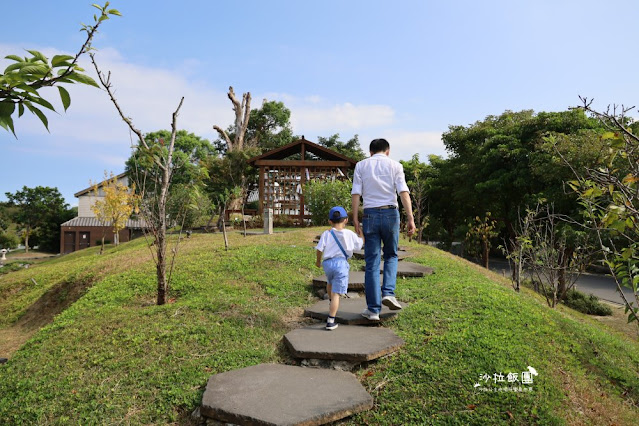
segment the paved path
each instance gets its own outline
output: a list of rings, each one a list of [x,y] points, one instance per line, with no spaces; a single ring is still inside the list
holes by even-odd
[[[580,276],[576,282],[575,288],[579,291],[589,294],[593,294],[603,300],[619,304],[623,304],[623,300],[617,289],[614,279],[610,276],[606,275],[586,273]],[[510,266],[507,261],[496,259],[490,259],[489,269],[495,272],[509,276],[510,272]],[[634,301],[634,296],[632,290],[624,287],[623,292],[630,301]]]

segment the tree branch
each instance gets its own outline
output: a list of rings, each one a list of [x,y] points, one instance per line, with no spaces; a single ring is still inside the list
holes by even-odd
[[[124,114],[116,99],[114,95],[111,87],[110,76],[110,71],[105,79],[104,74],[100,70],[95,60],[95,54],[90,54],[91,61],[97,73],[100,82],[106,91],[117,110],[119,114],[123,121],[127,124],[131,131],[137,135],[140,143],[145,149],[149,149],[149,147],[145,140],[141,131],[135,127],[131,119]],[[159,164],[160,167],[164,167],[163,166]]]
[[[215,125],[214,124],[213,129],[217,131],[222,138],[226,141],[228,150],[231,150],[233,145],[227,133],[217,125]]]

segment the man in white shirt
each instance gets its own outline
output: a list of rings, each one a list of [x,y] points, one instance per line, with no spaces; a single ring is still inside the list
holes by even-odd
[[[365,282],[365,291],[368,308],[361,314],[369,320],[378,321],[382,304],[393,310],[398,310],[402,307],[395,298],[395,293],[398,257],[397,253],[400,224],[397,197],[399,195],[407,217],[407,232],[410,237],[415,231],[415,224],[412,212],[412,206],[402,164],[389,158],[390,144],[384,139],[375,139],[370,144],[370,157],[357,163],[353,177],[352,200],[353,222],[357,233],[366,237],[364,246],[366,263]],[[383,283],[380,290],[380,258],[382,250],[384,259]],[[363,198],[364,213],[361,227],[359,221],[359,212],[360,198]]]

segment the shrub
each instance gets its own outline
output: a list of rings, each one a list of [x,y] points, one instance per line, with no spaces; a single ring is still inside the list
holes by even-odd
[[[0,232],[0,249],[4,248],[5,249],[13,249],[17,247],[20,242],[19,238],[14,233],[6,232]]]
[[[591,315],[607,316],[612,315],[612,310],[609,306],[602,304],[596,296],[591,294],[588,295],[573,289],[568,291],[565,298],[564,303],[568,306],[580,312]]]
[[[334,206],[340,205],[348,211],[351,204],[351,191],[352,185],[350,181],[344,180],[329,181],[327,180],[315,180],[307,183],[304,187],[305,203],[309,210],[312,216],[311,220],[313,225],[323,225],[327,224],[329,209]]]

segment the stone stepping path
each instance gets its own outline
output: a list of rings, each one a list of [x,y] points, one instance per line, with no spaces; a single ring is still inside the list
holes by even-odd
[[[322,323],[294,330],[284,335],[284,341],[294,357],[309,359],[324,359],[346,361],[364,362],[376,359],[395,351],[404,345],[404,341],[400,338],[390,329],[379,327],[365,327],[341,325],[336,329],[329,332],[324,328],[326,324]]]
[[[417,263],[398,261],[397,277],[421,277],[432,274],[435,270]],[[353,291],[364,290],[365,288],[365,264],[360,271],[349,271],[349,278],[348,289]],[[313,278],[312,283],[314,287],[321,288],[325,288],[328,282],[326,274]],[[380,273],[383,273],[383,261],[380,264]],[[382,278],[380,275],[380,286],[382,282]]]
[[[380,323],[376,321],[371,321],[361,316],[361,312],[368,307],[364,297],[356,299],[341,299],[339,309],[336,317],[336,321],[341,324],[354,325],[374,325]],[[304,314],[305,316],[326,321],[328,317],[329,309],[329,302],[325,300],[317,303],[305,309]],[[380,322],[393,318],[401,311],[392,311],[383,305],[380,314]],[[408,306],[406,303],[400,302],[403,308]]]
[[[209,379],[202,401],[201,414],[220,421],[243,425],[321,425],[373,408],[373,398],[367,392],[352,373],[332,370],[308,368],[276,364],[262,364],[214,375]]]
[[[212,420],[241,425],[319,425],[329,423],[372,408],[374,400],[351,372],[334,370],[344,367],[339,363],[345,363],[348,369],[362,362],[368,362],[397,351],[405,342],[391,330],[383,327],[362,327],[356,325],[377,325],[401,313],[383,306],[380,315],[380,321],[371,321],[361,316],[361,312],[367,308],[365,297],[341,299],[336,321],[341,325],[336,329],[328,332],[324,327],[329,311],[329,302],[325,300],[318,302],[304,311],[305,316],[321,320],[322,322],[294,330],[286,334],[282,340],[295,358],[302,359],[302,365],[325,368],[309,368],[276,364],[262,364],[214,375],[208,381],[200,409],[201,415]],[[398,262],[398,277],[420,277],[434,273],[433,269],[419,264],[408,262]],[[349,271],[349,290],[363,290],[365,272],[361,271]],[[325,287],[327,283],[326,275],[313,278],[313,287]],[[401,261],[409,256],[407,251],[399,250],[398,256]],[[354,257],[363,259],[364,251],[354,252]],[[408,307],[406,303],[400,302],[403,308]],[[383,273],[383,261],[379,272]]]

